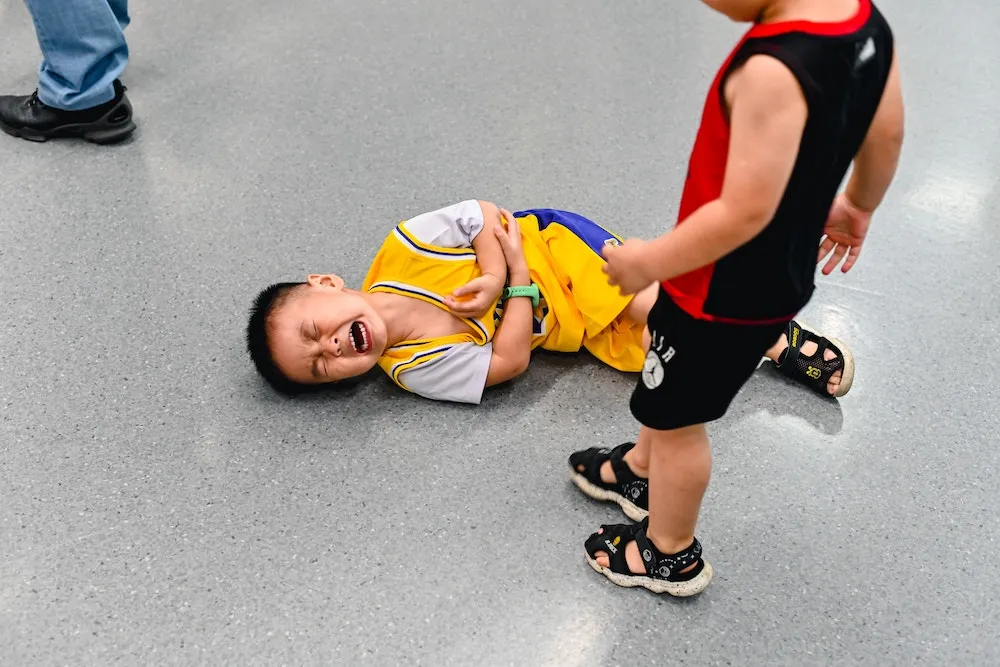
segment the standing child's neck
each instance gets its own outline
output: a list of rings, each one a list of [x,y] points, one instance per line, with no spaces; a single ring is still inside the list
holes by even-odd
[[[865,0],[776,0],[762,11],[757,23],[777,23],[796,20],[801,20],[820,23],[846,21],[856,14]]]

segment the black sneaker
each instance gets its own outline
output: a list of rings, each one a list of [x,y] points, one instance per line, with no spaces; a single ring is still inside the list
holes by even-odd
[[[648,480],[634,474],[623,459],[624,455],[634,447],[634,443],[625,443],[612,449],[592,448],[576,452],[570,456],[571,478],[581,491],[593,499],[617,503],[628,517],[634,521],[642,521],[648,514]],[[617,481],[608,485],[601,479],[600,470],[604,462],[609,460]],[[582,466],[583,472],[577,469]]]
[[[45,105],[38,97],[37,90],[28,96],[0,96],[0,129],[13,136],[36,142],[42,142],[55,137],[75,137],[99,144],[108,144],[123,140],[134,132],[136,126],[132,119],[132,107],[125,93],[126,88],[116,79],[114,83],[115,96],[111,101],[93,108],[77,111],[64,111]]]

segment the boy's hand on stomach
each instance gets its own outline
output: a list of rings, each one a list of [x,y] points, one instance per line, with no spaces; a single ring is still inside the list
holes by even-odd
[[[481,318],[487,315],[493,305],[500,296],[504,287],[504,278],[487,273],[472,280],[456,290],[453,294],[445,298],[444,303],[456,316],[468,318]]]

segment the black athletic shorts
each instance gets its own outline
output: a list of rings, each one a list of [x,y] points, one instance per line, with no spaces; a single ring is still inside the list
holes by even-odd
[[[724,415],[733,399],[754,372],[763,356],[786,330],[787,321],[774,324],[750,325],[713,322],[694,318],[678,307],[670,296],[661,288],[658,298],[648,317],[651,345],[630,404],[632,415],[645,426],[659,430],[670,430],[713,421]]]

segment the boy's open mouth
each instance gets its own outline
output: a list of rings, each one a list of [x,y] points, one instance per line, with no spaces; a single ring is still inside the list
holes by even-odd
[[[351,345],[355,352],[363,354],[369,351],[372,345],[371,335],[367,326],[363,322],[357,321],[351,324],[349,335]]]

